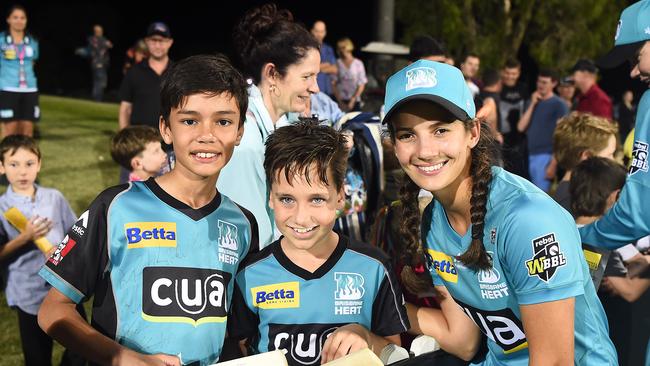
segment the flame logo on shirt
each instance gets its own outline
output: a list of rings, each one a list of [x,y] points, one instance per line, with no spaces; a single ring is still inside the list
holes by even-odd
[[[230,223],[218,219],[218,225],[220,234],[218,239],[219,247],[231,250],[236,251],[238,247],[237,238],[237,227]]]
[[[335,278],[337,289],[335,293],[335,300],[358,300],[362,298],[365,292],[363,285],[364,284],[364,280],[363,276],[357,273],[337,272],[335,274]]]

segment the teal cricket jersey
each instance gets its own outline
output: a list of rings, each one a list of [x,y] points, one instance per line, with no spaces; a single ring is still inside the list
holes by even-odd
[[[494,166],[488,202],[483,241],[486,250],[493,259],[492,270],[476,272],[454,258],[465,252],[471,242],[471,227],[462,238],[452,229],[441,205],[434,200],[424,211],[422,236],[426,244],[428,264],[435,286],[445,286],[454,299],[487,337],[489,350],[483,365],[529,365],[528,345],[521,319],[520,305],[534,304],[575,297],[575,351],[574,360],[576,365],[617,365],[616,351],[609,338],[606,317],[595,291],[581,247],[581,242],[573,218],[552,199],[528,181]],[[549,337],[553,337],[553,329],[549,329]]]
[[[347,237],[340,235],[337,247],[324,264],[312,273],[305,270],[290,261],[281,248],[279,240],[266,247],[242,267],[236,278],[236,285],[231,316],[229,322],[229,335],[237,339],[248,339],[255,353],[279,349],[285,352],[289,365],[319,365],[322,347],[327,337],[340,326],[351,323],[358,323],[379,336],[389,336],[408,331],[409,325],[402,294],[397,281],[386,257],[379,249],[360,243],[351,243]]]
[[[100,194],[74,225],[40,273],[52,285],[72,300],[78,303],[94,296],[91,325],[101,333],[127,347],[143,354],[163,353],[179,356],[184,364],[207,365],[218,361],[226,331],[227,315],[233,289],[234,275],[247,253],[257,250],[257,227],[252,215],[225,196],[219,194],[207,205],[199,209],[194,209],[170,196],[152,178],[144,182],[136,182],[111,188]]]
[[[613,249],[621,247],[650,234],[650,202],[648,198],[650,194],[649,148],[650,140],[650,90],[646,90],[643,95],[638,105],[636,120],[632,158],[626,182],[620,193],[619,198],[612,208],[600,219],[579,229],[583,242],[599,247]]]

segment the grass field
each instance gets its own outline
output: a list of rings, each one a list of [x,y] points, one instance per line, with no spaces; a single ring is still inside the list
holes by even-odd
[[[80,214],[101,190],[118,182],[118,167],[111,159],[109,151],[109,141],[117,126],[118,105],[47,96],[41,96],[40,103],[42,117],[39,123],[40,138],[39,143],[43,157],[39,181],[41,185],[59,189],[68,200],[76,213]],[[23,360],[15,313],[7,307],[4,294],[0,293],[0,366],[23,365]],[[62,350],[61,346],[55,346],[53,364],[58,365]]]

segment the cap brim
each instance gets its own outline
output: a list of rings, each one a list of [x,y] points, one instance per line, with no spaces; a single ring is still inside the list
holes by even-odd
[[[147,37],[158,36],[160,36],[164,38],[171,38],[171,36],[170,34],[158,31],[154,31],[149,33],[148,32]]]
[[[597,65],[602,68],[613,68],[618,66],[626,61],[631,60],[635,55],[638,50],[647,40],[643,40],[638,42],[616,46],[610,50],[607,54],[603,56],[596,61]]]
[[[399,107],[408,102],[414,100],[427,100],[438,104],[448,111],[456,118],[459,120],[464,121],[470,120],[471,118],[465,111],[453,103],[446,99],[436,95],[426,94],[414,94],[416,95],[411,95],[401,100],[397,103],[388,111],[386,113],[382,122],[383,123],[387,123],[390,119],[393,114]]]

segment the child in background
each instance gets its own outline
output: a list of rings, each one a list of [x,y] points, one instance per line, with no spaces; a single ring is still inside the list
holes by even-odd
[[[603,276],[598,295],[606,313],[609,326],[609,335],[617,350],[619,364],[624,365],[630,364],[628,359],[633,342],[631,330],[635,327],[633,322],[637,322],[641,320],[634,317],[636,307],[629,304],[639,298],[647,289],[650,284],[650,280],[645,278],[633,278],[624,263],[621,251],[637,250],[634,245],[629,244],[621,248],[610,252],[604,248],[590,247],[590,251],[603,253],[602,261],[606,261],[605,273],[592,271],[592,277]],[[572,210],[576,218],[576,223],[581,227],[597,220],[609,210],[618,199],[621,190],[625,184],[626,174],[624,167],[611,160],[598,157],[594,157],[583,161],[574,168],[570,183],[570,193],[572,197]],[[584,250],[589,250],[587,246],[583,244]],[[637,254],[644,261],[644,256]],[[608,261],[604,258],[609,256]],[[597,277],[595,283],[599,282]]]
[[[276,227],[284,235],[254,256],[237,274],[232,313],[229,319],[229,333],[232,338],[246,340],[254,353],[283,350],[290,365],[310,365],[327,362],[363,348],[371,348],[378,356],[389,343],[399,344],[399,334],[409,329],[401,292],[387,258],[381,251],[362,243],[357,243],[332,230],[338,212],[346,204],[343,185],[348,154],[343,134],[328,127],[311,122],[300,122],[290,126],[279,128],[267,139],[264,166],[268,183],[271,188],[269,205],[274,210]]]
[[[7,282],[4,290],[8,305],[17,312],[25,365],[51,365],[53,340],[39,328],[36,316],[43,300],[49,289],[49,285],[37,273],[46,261],[46,253],[41,252],[33,243],[37,239],[45,236],[52,244],[62,240],[66,230],[72,226],[76,220],[76,216],[63,196],[58,190],[39,186],[35,182],[41,167],[41,153],[34,139],[23,135],[11,135],[0,141],[0,173],[6,175],[9,185],[6,192],[0,196],[0,212],[4,213],[13,206],[29,219],[22,233],[10,224],[4,216],[0,215],[0,261],[7,272]],[[81,365],[85,362],[78,356],[66,351],[61,365]]]
[[[128,181],[143,181],[153,176],[157,176],[167,164],[167,155],[163,150],[161,144],[161,138],[158,131],[148,126],[137,125],[127,127],[119,131],[113,138],[111,142],[111,155],[114,161],[130,172]]]

